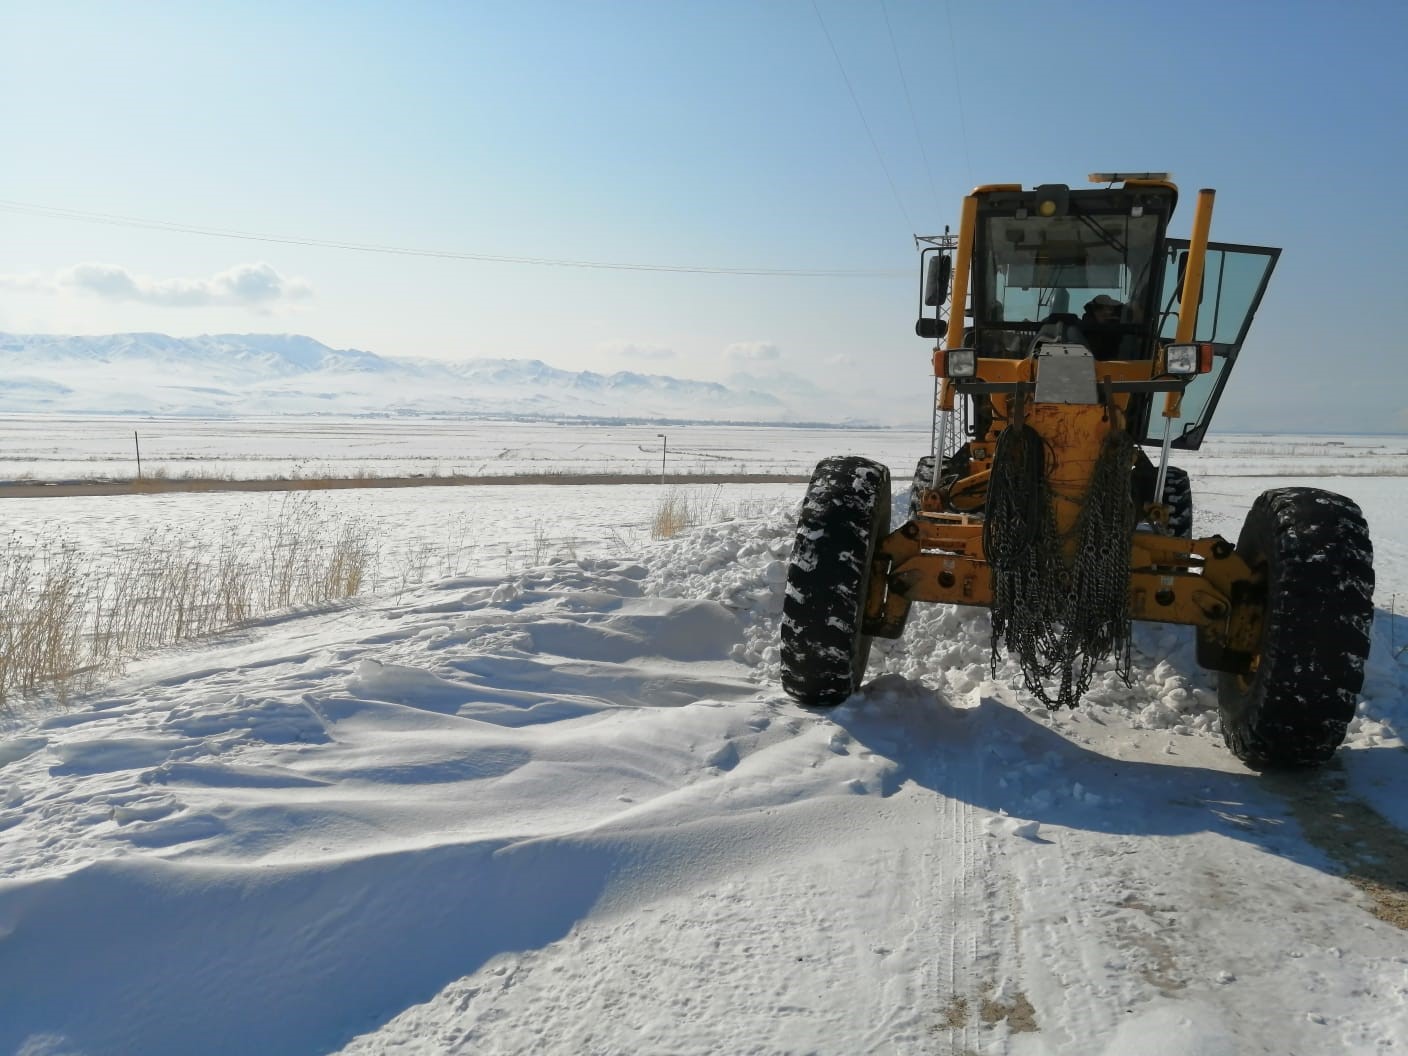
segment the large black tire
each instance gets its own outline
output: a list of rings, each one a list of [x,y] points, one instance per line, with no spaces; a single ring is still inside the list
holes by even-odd
[[[891,496],[890,473],[885,466],[865,458],[848,456],[823,459],[816,467],[803,504],[788,573],[780,636],[781,676],[784,691],[801,703],[814,706],[838,705],[860,687],[869,655],[872,637],[863,633],[862,621],[872,559],[878,543],[888,531]]]
[[[934,486],[935,460],[933,455],[925,455],[919,459],[915,469],[909,497],[909,514],[912,519],[922,508],[922,492]]]
[[[1314,767],[1328,761],[1342,742],[1362,684],[1373,613],[1372,544],[1359,506],[1343,496],[1311,488],[1284,488],[1264,492],[1249,510],[1237,543],[1237,553],[1265,577],[1262,633],[1248,674],[1220,673],[1218,699],[1224,739],[1235,755],[1253,769]]]
[[[1193,500],[1191,482],[1187,471],[1171,465],[1166,468],[1163,497],[1162,502],[1168,509],[1168,527],[1171,535],[1180,538],[1191,539],[1193,534]]]

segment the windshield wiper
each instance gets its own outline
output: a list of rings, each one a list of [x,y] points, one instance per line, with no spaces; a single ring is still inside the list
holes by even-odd
[[[1125,259],[1128,254],[1128,248],[1124,245],[1102,225],[1087,215],[1080,213],[1074,213],[1077,219],[1095,233],[1104,244],[1118,253]]]

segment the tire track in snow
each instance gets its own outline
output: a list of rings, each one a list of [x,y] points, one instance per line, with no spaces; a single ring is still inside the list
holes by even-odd
[[[958,782],[959,794],[947,797],[949,830],[956,845],[958,868],[946,877],[953,935],[956,939],[948,972],[948,999],[963,1010],[960,1015],[950,1018],[948,1040],[957,1052],[969,1052],[973,1045],[972,1020],[976,1011],[977,971],[980,956],[977,925],[982,918],[973,913],[985,911],[981,901],[975,906],[970,894],[974,863],[971,774],[965,767]]]
[[[1014,879],[1002,860],[1000,845],[988,838],[1003,831],[1005,819],[975,807],[988,780],[987,767],[988,752],[979,748],[948,777],[945,798],[945,827],[956,848],[957,867],[943,877],[951,916],[950,962],[943,976],[947,983],[935,1006],[943,1009],[942,1023],[949,1049],[955,1053],[1007,1052],[1011,1034],[1038,1030],[1034,1010],[1023,989],[1024,974],[1020,946],[1022,907],[1015,895]],[[928,763],[927,784],[942,789],[943,758]],[[973,716],[961,705],[956,712],[965,728]]]
[[[885,748],[893,737],[900,786],[891,796],[897,811],[917,830],[903,841],[915,849],[896,867],[909,878],[899,886],[910,903],[894,908],[908,923],[908,955],[913,961],[912,1007],[891,1012],[896,1029],[872,1034],[875,1052],[971,1054],[1004,1051],[1010,1033],[1018,1029],[1028,1002],[1010,978],[1015,956],[1018,915],[1005,911],[1007,880],[985,828],[995,816],[978,806],[986,780],[984,752],[968,752],[969,741],[976,741],[971,712],[915,684],[892,678],[875,681],[836,716],[839,721]]]

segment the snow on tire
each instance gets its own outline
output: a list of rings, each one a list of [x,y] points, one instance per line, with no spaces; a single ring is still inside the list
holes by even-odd
[[[1235,755],[1254,769],[1315,767],[1327,761],[1343,741],[1362,682],[1369,648],[1374,580],[1372,546],[1360,507],[1344,496],[1309,488],[1282,488],[1264,492],[1249,509],[1235,549],[1265,579],[1261,637],[1248,674],[1220,673],[1218,698],[1224,738]]]
[[[922,495],[923,491],[934,486],[935,466],[934,456],[928,455],[921,457],[917,462],[911,486],[908,509],[911,518],[917,515],[922,509]]]
[[[803,704],[818,706],[838,705],[859,688],[869,656],[871,637],[863,633],[862,622],[872,560],[877,544],[888,530],[891,499],[890,475],[887,467],[863,457],[830,457],[818,463],[804,499],[788,573],[781,628],[781,675],[784,691]]]

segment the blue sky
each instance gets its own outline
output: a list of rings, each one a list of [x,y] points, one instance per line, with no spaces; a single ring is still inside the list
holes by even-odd
[[[976,182],[1082,183],[1095,170],[1169,170],[1186,193],[1173,231],[1186,235],[1196,188],[1218,188],[1213,237],[1286,250],[1216,424],[1221,431],[1408,431],[1401,331],[1408,197],[1396,184],[1408,168],[1408,15],[1397,3],[1191,3],[1175,6],[912,0],[651,2],[86,4],[0,0],[6,153],[0,172],[0,209],[0,329],[19,332],[294,332],[387,355],[536,357],[567,369],[638,370],[725,381],[737,372],[853,393],[883,419],[924,420],[930,388],[927,344],[912,335],[918,273],[912,237],[956,222],[961,195]],[[495,263],[252,241],[38,214],[30,206],[300,239],[493,256],[731,269],[850,270],[861,277],[747,276]]]

